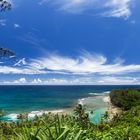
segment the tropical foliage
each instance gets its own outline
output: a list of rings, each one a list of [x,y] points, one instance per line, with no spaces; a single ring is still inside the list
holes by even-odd
[[[127,90],[113,90],[110,95],[111,102],[116,106],[117,106],[123,109],[124,110],[128,110],[132,107],[135,106],[140,105],[140,92],[139,90],[129,89]]]

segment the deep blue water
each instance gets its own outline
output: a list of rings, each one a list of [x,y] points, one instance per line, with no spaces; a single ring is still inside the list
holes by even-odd
[[[140,86],[0,86],[0,109],[3,109],[7,111],[7,113],[13,113],[25,112],[29,112],[35,110],[46,110],[59,109],[70,108],[74,106],[77,103],[78,99],[94,96],[89,93],[97,93],[102,94],[103,92],[110,91],[113,89],[121,89],[136,88],[140,88]]]

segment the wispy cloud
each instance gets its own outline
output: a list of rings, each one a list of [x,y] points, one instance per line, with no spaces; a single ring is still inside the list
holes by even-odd
[[[0,25],[2,26],[6,26],[6,19],[0,19]]]
[[[33,32],[29,32],[21,36],[17,36],[18,39],[28,44],[28,46],[29,44],[31,48],[32,47],[42,52],[43,54],[45,50],[42,46],[48,46],[47,39],[45,38],[41,38],[38,36]],[[38,31],[38,29],[32,28],[33,31]]]
[[[40,72],[40,70],[28,67],[20,67],[6,66],[0,66],[0,74],[25,74],[29,75],[38,74],[45,74],[48,72],[41,70]]]
[[[15,66],[19,66],[26,65],[27,64],[25,58],[21,58],[23,59],[18,60],[18,62],[13,65]]]
[[[14,28],[19,28],[21,26],[19,24],[15,23],[14,24]]]
[[[105,84],[112,85],[123,85],[121,84],[127,85],[131,85],[140,84],[140,77],[134,78],[136,77],[121,76],[123,77],[113,76],[104,76],[106,77],[102,77],[98,78],[97,83],[103,85],[107,85]]]
[[[25,58],[24,58],[20,60],[13,66],[4,66],[4,64],[0,66],[0,74],[47,74],[51,74],[49,73],[56,74],[60,74],[65,75],[63,74],[72,75],[96,75],[94,74],[103,75],[123,75],[131,73],[140,73],[140,64],[134,64],[126,65],[123,60],[119,58],[112,61],[112,63],[108,63],[108,61],[106,57],[102,55],[97,54],[93,54],[86,52],[84,52],[76,58],[66,57],[68,56],[63,56],[55,54],[50,54],[45,57],[36,59],[30,59],[29,61],[25,61]]]
[[[42,4],[50,2],[52,0],[42,0],[38,2],[40,3],[38,4],[42,5]]]
[[[122,17],[122,16],[126,18],[128,18],[131,14],[131,8],[130,10],[131,6],[132,0],[111,0],[105,4],[105,7],[109,7],[111,10],[108,11],[103,14],[104,16],[108,16],[111,17],[109,16],[116,17]]]
[[[134,0],[58,0],[60,1],[56,0],[52,1],[47,0],[43,0],[39,3],[42,4],[44,4],[46,1],[48,4],[50,3],[58,7],[59,10],[65,11],[71,13],[81,13],[90,11],[91,12],[94,14],[99,14],[103,16],[112,17],[121,17],[128,18],[131,14],[131,5],[133,1]]]
[[[140,72],[140,65],[133,64],[129,65],[125,65],[124,62],[124,60],[120,59],[114,59],[116,60],[111,63],[108,63],[107,58],[104,56],[103,55],[91,54],[87,52],[76,58],[72,58],[58,55],[49,55],[45,58],[33,59],[31,63],[30,62],[30,66],[36,68],[34,69],[43,70],[49,70],[57,72],[64,72],[68,74],[70,73],[71,74],[98,74],[102,75],[119,74],[123,74],[136,72]]]

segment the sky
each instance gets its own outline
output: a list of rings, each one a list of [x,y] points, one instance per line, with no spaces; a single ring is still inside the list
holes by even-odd
[[[140,13],[140,0],[62,0],[9,0],[12,4],[12,10],[0,13],[0,46],[11,50],[16,53],[16,59],[9,58],[0,58],[0,85],[134,85],[140,84]]]

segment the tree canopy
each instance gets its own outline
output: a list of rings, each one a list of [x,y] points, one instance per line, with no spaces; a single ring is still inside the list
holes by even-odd
[[[0,48],[0,58],[3,57],[7,57],[11,58],[15,57],[15,53],[8,49],[1,47]],[[5,0],[0,0],[0,12],[7,11],[5,10],[10,10],[11,8],[11,3]]]
[[[140,105],[140,90],[136,89],[138,90],[131,89],[127,89],[129,90],[114,90],[110,93],[110,97],[112,104],[121,108],[124,110],[128,110],[133,107],[139,105]]]
[[[1,48],[0,46],[0,59],[2,57],[6,57],[11,58],[15,57],[15,53],[12,51],[8,49],[5,48]]]
[[[11,8],[11,3],[5,0],[0,0],[0,10],[1,12],[4,11],[12,9]]]

